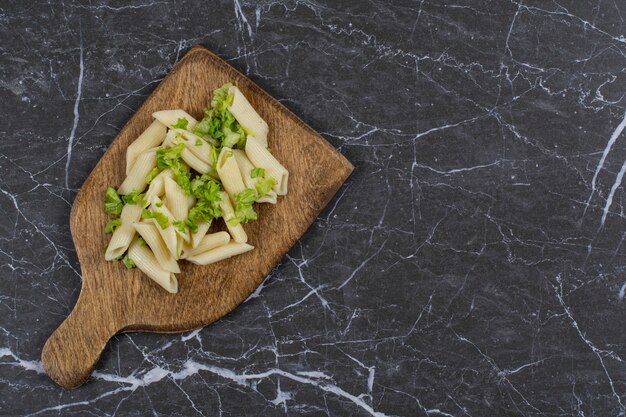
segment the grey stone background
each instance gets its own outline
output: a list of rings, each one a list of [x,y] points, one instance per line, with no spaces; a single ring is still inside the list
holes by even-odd
[[[625,226],[623,175],[626,170],[625,3],[611,0],[587,1],[261,1],[204,2],[182,1],[4,1],[0,1],[0,348],[0,416],[146,416],[624,416],[626,403]],[[82,281],[68,226],[70,206],[83,181],[126,121],[182,55],[199,42],[241,70],[321,133],[356,166],[355,172],[313,226],[248,301],[223,320],[199,331],[180,335],[126,334],[113,338],[91,380],[77,390],[64,390],[53,384],[41,370],[40,353],[44,341],[72,309]]]

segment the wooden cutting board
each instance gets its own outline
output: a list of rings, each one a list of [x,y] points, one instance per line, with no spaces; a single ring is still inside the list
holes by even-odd
[[[205,326],[228,314],[249,296],[308,228],[353,170],[353,166],[318,134],[282,105],[242,74],[203,47],[195,46],[176,65],[123,128],[83,185],[74,202],[70,218],[72,236],[80,263],[83,279],[80,295],[72,312],[47,340],[42,353],[43,366],[50,377],[61,386],[69,388],[78,387],[89,377],[109,339],[119,332],[145,331],[166,333],[187,331]],[[119,186],[124,178],[126,148],[152,121],[151,112],[164,109],[183,108],[196,118],[201,119],[211,91],[227,82],[232,82],[239,87],[270,127],[269,144],[273,153],[290,172],[289,194],[274,205],[256,205],[259,220],[244,225],[254,251],[211,265],[198,266],[182,261],[178,294],[169,294],[136,269],[128,270],[119,262],[105,262],[103,253],[109,238],[102,230],[109,217],[103,212],[103,195],[107,186]]]

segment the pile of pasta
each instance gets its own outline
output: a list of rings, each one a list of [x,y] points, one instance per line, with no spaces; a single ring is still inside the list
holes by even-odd
[[[227,83],[213,92],[211,101],[203,119],[198,121],[182,109],[158,111],[152,114],[154,121],[126,150],[126,178],[118,188],[108,187],[105,194],[104,212],[114,215],[105,226],[105,232],[112,233],[104,258],[109,261],[121,260],[128,269],[136,267],[170,293],[178,292],[178,282],[175,274],[180,273],[179,260],[184,259],[197,265],[206,265],[253,250],[243,225],[258,218],[253,206],[256,203],[276,204],[278,196],[286,196],[289,173],[271,153],[267,144],[268,126],[237,87]],[[222,218],[227,230],[208,234],[213,221]]]

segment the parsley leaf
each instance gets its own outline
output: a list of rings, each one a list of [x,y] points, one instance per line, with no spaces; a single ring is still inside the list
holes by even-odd
[[[265,170],[262,168],[257,168],[259,167],[255,168],[251,171],[251,178],[264,177],[265,175]]]
[[[123,207],[123,203],[120,197],[116,191],[113,187],[108,187],[105,193],[105,199],[104,210],[106,213],[118,215],[121,213]]]
[[[159,212],[151,211],[143,208],[141,217],[144,219],[149,219],[154,218],[162,229],[166,229],[169,225],[169,218],[164,214]]]
[[[136,267],[136,265],[132,259],[127,254],[122,258],[122,262],[127,269],[131,269]]]
[[[197,138],[195,142],[195,146],[202,146],[202,140],[198,138]]]
[[[235,211],[236,217],[239,221],[239,222],[244,224],[251,220],[257,220],[257,215],[252,206],[257,198],[255,190],[247,188],[235,195],[235,199],[236,205]]]
[[[138,191],[134,191],[129,194],[121,197],[124,204],[131,204],[133,205],[142,200],[145,194],[141,193]]]
[[[273,177],[269,177],[267,178],[260,178],[254,185],[259,197],[261,197],[268,193],[277,182],[276,181]]]
[[[161,147],[156,151],[157,157],[157,166],[162,169],[168,168],[172,165],[173,161],[177,160],[180,156],[185,147],[183,143],[177,145],[170,148]]]
[[[233,147],[236,145],[241,148],[245,145],[246,133],[242,127],[228,110],[232,103],[233,99],[233,95],[228,92],[232,84],[226,83],[221,87],[213,91],[213,97],[211,101],[211,108],[205,110],[205,116],[194,128],[192,132],[200,136],[210,135],[213,138],[221,142],[222,146]]]
[[[200,221],[208,222],[223,215],[220,206],[222,190],[220,184],[207,175],[204,175],[195,179],[191,183],[192,194],[197,198],[197,203],[190,210],[187,218],[185,222],[187,226],[193,231],[197,231],[197,223]]]
[[[190,174],[189,169],[183,162],[180,156],[185,148],[185,143],[181,143],[171,148],[164,148],[162,147],[157,150],[157,167],[161,169],[170,168],[174,173],[178,184],[187,194],[191,194],[190,187]]]
[[[185,118],[178,118],[177,123],[172,126],[172,128],[176,129],[177,128],[186,130],[188,125],[188,120]]]
[[[150,184],[155,177],[161,172],[161,169],[157,167],[154,167],[146,177],[146,180],[147,184]]]
[[[184,233],[186,230],[187,226],[185,222],[186,221],[173,221],[173,225],[181,232]]]
[[[122,222],[120,218],[113,218],[115,219],[110,219],[105,226],[104,231],[108,234],[112,233],[120,226]]]

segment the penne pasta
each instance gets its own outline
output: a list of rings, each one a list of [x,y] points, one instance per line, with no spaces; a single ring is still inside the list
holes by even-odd
[[[243,180],[246,188],[255,189],[255,185],[259,178],[252,178],[251,175],[252,170],[255,168],[253,164],[248,159],[244,151],[240,150],[233,150],[233,155],[237,162]],[[277,196],[276,192],[272,189],[267,193],[255,200],[260,203],[265,203],[276,204],[277,200]]]
[[[173,178],[174,174],[171,170],[167,169],[157,175],[151,182],[145,195],[144,200],[145,200],[144,207],[146,207],[151,204],[155,197],[162,197],[165,191],[164,184],[164,178]]]
[[[152,148],[139,154],[128,175],[117,190],[118,194],[123,195],[129,194],[134,191],[143,191],[146,187],[147,184],[146,177],[156,166],[156,148]]]
[[[226,245],[230,240],[230,235],[224,231],[219,232],[205,235],[200,242],[195,248],[188,246],[184,248],[181,257],[183,259],[202,253],[220,246]]]
[[[196,198],[192,195],[188,195],[187,198],[187,204],[188,210],[192,208],[196,203]]]
[[[212,222],[210,221],[208,222],[202,222],[197,225],[197,230],[191,234],[191,242],[192,248],[193,248],[197,247],[210,228]]]
[[[252,136],[248,136],[245,147],[245,153],[249,160],[253,163],[255,167],[259,167],[265,169],[266,175],[275,179],[277,183],[273,188],[278,195],[286,195],[288,186],[288,172],[262,144]]]
[[[166,245],[167,248],[173,257],[178,260],[179,248],[179,243],[177,237],[177,230],[173,225],[174,218],[161,199],[156,196],[150,206],[150,211],[164,215],[167,219],[167,225],[164,229],[160,226],[157,220],[153,218],[149,219],[157,228],[158,231]]]
[[[233,100],[229,110],[235,118],[241,125],[247,133],[253,136],[266,148],[268,144],[267,139],[269,128],[267,124],[254,109],[246,98],[236,86],[230,86],[228,93],[233,96]]]
[[[201,160],[186,147],[181,153],[181,156],[184,162],[188,164],[191,168],[203,174],[207,173],[211,170],[211,166],[205,162]]]
[[[167,291],[171,293],[178,293],[178,282],[174,273],[165,270],[161,268],[154,255],[148,247],[141,244],[138,239],[135,239],[130,246],[128,256],[142,272]]]
[[[128,146],[126,153],[126,175],[129,175],[131,168],[139,154],[149,149],[160,145],[165,139],[168,128],[157,120],[155,120],[143,133]]]
[[[236,243],[232,242],[227,244],[187,258],[187,260],[195,264],[202,265],[206,265],[220,261],[250,251],[255,248],[251,245],[246,243]]]
[[[197,124],[197,120],[190,115],[182,109],[175,109],[173,110],[165,110],[154,112],[152,115],[153,117],[163,124],[169,127],[175,126],[180,118],[186,119],[188,123],[186,128],[190,130]]]
[[[233,150],[224,146],[218,158],[216,170],[224,188],[229,195],[232,201],[235,201],[235,195],[246,189],[236,160],[233,156]]]
[[[138,234],[143,238],[154,254],[159,265],[166,271],[176,273],[180,273],[180,269],[176,261],[167,248],[157,229],[158,227],[153,224],[136,222],[133,225]]]
[[[203,162],[212,167],[211,153],[213,152],[213,146],[199,136],[182,129],[171,129],[177,135],[172,139],[172,143],[184,143],[187,149]]]
[[[182,188],[171,178],[164,178],[164,186],[167,205],[166,205],[175,220],[180,221],[184,221],[187,217],[189,208],[188,197]]]
[[[235,212],[231,202],[227,193],[222,192],[220,206],[222,210],[223,214],[223,218],[226,225],[230,234],[235,242],[239,243],[243,243],[247,242],[247,235],[242,225],[238,221],[235,225],[231,224],[231,220],[236,219]]]
[[[120,217],[122,223],[114,232],[108,245],[105,254],[105,260],[112,261],[121,257],[128,248],[135,234],[133,223],[139,220],[141,216],[142,208],[139,204],[128,204],[123,207]]]

